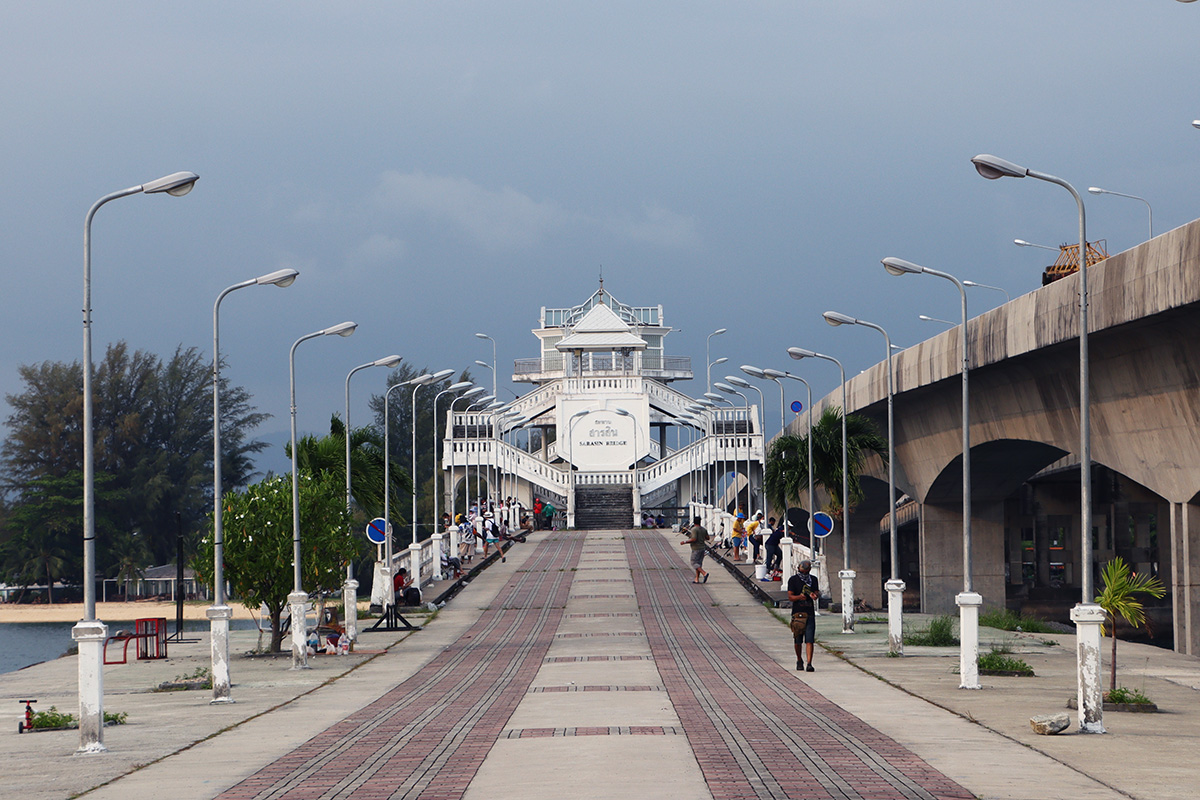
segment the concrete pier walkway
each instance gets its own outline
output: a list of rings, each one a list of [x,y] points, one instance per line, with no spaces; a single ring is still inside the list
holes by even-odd
[[[9,766],[6,796],[29,798],[245,798],[639,798],[1096,798],[1193,796],[1196,773],[1191,756],[1200,740],[1200,661],[1122,642],[1130,667],[1147,652],[1145,670],[1157,676],[1147,692],[1169,708],[1166,715],[1105,715],[1111,736],[1034,736],[1027,717],[1058,710],[1074,688],[1072,649],[1039,641],[1038,679],[999,679],[978,692],[957,691],[954,653],[911,652],[901,659],[886,658],[884,636],[865,623],[855,635],[840,635],[840,616],[819,619],[822,648],[813,673],[797,673],[788,629],[723,570],[714,569],[709,584],[693,585],[678,536],[665,531],[541,533],[480,575],[420,633],[364,634],[359,654],[313,659],[313,670],[291,672],[283,660],[234,658],[234,705],[209,706],[205,692],[151,694],[136,687],[204,664],[206,641],[165,663],[141,662],[106,668],[107,708],[129,712],[129,724],[106,729],[107,755],[73,756],[77,733],[0,734],[0,755]],[[72,707],[74,659],[62,659],[0,677],[0,692],[7,701],[24,691]],[[1152,776],[1138,766],[1141,747],[1154,749]]]

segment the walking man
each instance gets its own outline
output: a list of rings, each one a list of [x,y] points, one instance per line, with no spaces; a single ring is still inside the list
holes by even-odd
[[[691,526],[684,531],[690,536],[680,544],[691,544],[691,564],[695,570],[695,577],[692,583],[706,583],[710,574],[702,568],[706,550],[706,543],[709,538],[709,532],[702,526],[700,517],[696,516]]]
[[[812,665],[815,637],[815,602],[819,594],[818,580],[811,572],[811,561],[804,560],[799,563],[799,572],[789,578],[787,586],[788,598],[792,603],[792,612],[791,627],[797,659],[796,669],[811,672],[815,671]],[[806,645],[807,667],[805,665],[801,650],[802,645]]]

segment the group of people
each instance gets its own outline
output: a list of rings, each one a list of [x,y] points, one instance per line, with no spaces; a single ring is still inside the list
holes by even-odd
[[[511,497],[499,502],[485,501],[471,505],[467,512],[457,514],[452,522],[448,512],[442,516],[442,529],[446,532],[456,531],[458,535],[457,557],[449,556],[449,548],[443,549],[443,573],[450,567],[454,570],[456,578],[461,575],[462,564],[472,560],[477,544],[481,545],[483,557],[487,558],[491,549],[495,548],[501,555],[501,562],[507,562],[502,543],[514,541],[524,541],[527,534],[535,529],[536,510],[541,500],[535,502],[533,517],[526,513],[518,501]]]
[[[787,593],[792,609],[791,628],[797,660],[796,669],[800,671],[815,672],[812,662],[814,654],[816,606],[820,593],[817,577],[811,573],[812,563],[806,559],[799,563],[797,573],[787,579]],[[692,584],[706,583],[711,575],[702,567],[711,536],[701,522],[701,517],[695,516],[690,526],[685,524],[680,532],[687,536],[680,544],[691,546],[690,562],[695,572]],[[782,552],[779,542],[782,538],[783,526],[774,531],[775,518],[768,518],[767,529],[770,533],[765,542],[768,570],[775,553],[782,561]],[[763,535],[766,531],[761,531],[763,514],[759,512],[756,516],[753,529],[748,530],[743,523],[741,527],[743,537],[755,534]],[[744,522],[745,515],[739,512],[734,524],[734,533],[736,538],[740,522]],[[757,561],[758,546],[754,548]],[[745,547],[744,539],[740,546]]]
[[[730,544],[733,560],[738,561],[748,561],[765,564],[769,581],[772,574],[781,569],[782,563],[782,540],[786,532],[785,525],[776,526],[776,517],[769,517],[764,521],[763,511],[756,512],[753,519],[747,525],[745,513],[738,509],[734,519]],[[748,551],[752,549],[752,557]]]

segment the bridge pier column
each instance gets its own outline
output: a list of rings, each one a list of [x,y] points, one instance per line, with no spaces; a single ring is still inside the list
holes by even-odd
[[[945,614],[958,614],[955,598],[963,589],[962,552],[962,519],[961,506],[949,507],[922,503],[920,525],[921,608],[924,613]],[[984,604],[995,607],[1004,607],[1006,595],[1004,572],[1004,503],[974,503],[972,521],[972,590],[983,597]]]
[[[879,520],[854,515],[852,510],[850,525],[850,565],[843,564],[842,526],[838,522],[834,532],[824,539],[820,547],[825,571],[832,581],[833,577],[848,568],[855,572],[854,587],[855,597],[874,609],[881,609],[884,605],[884,594],[879,531]],[[807,532],[799,540],[807,544]],[[831,587],[822,587],[822,591],[833,591]],[[834,601],[839,598],[834,592]]]
[[[1200,544],[1200,506],[1192,503],[1170,503],[1170,553],[1160,553],[1161,560],[1169,560],[1171,567],[1171,592],[1175,650],[1189,655],[1200,655]]]

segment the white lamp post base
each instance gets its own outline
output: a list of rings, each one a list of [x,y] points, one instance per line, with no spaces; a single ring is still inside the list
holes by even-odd
[[[982,596],[974,592],[964,592],[956,595],[955,601],[960,609],[960,689],[980,689],[978,666],[979,645],[978,640],[978,624],[979,610],[983,601]]]
[[[1077,699],[1080,733],[1104,733],[1103,720],[1100,649],[1103,625],[1106,617],[1104,610],[1099,605],[1092,603],[1081,603],[1073,607],[1070,614],[1071,620],[1076,624],[1078,687]]]
[[[359,584],[358,580],[347,580],[343,587],[343,607],[344,625],[347,637],[351,641],[351,647],[358,637],[357,594]]]
[[[306,609],[308,598],[308,594],[302,591],[288,594],[292,640],[292,669],[308,669],[307,654]]]
[[[80,746],[76,752],[82,754],[98,754],[108,751],[103,742],[103,643],[107,636],[107,626],[98,620],[78,622],[72,629],[72,637],[78,645],[79,720]]]
[[[857,573],[853,570],[842,570],[838,573],[841,580],[842,602],[843,634],[854,634],[854,580]]]
[[[903,593],[906,587],[904,581],[897,579],[886,581],[885,586],[888,596],[888,645],[890,654],[903,655],[903,640],[902,613]]]
[[[210,634],[212,697],[209,704],[232,703],[229,663],[229,621],[234,613],[229,605],[220,605],[206,608],[206,615],[210,621]]]

